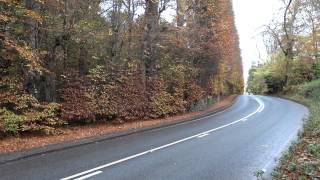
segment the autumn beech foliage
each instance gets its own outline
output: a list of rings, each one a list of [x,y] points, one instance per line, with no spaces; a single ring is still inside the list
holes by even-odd
[[[38,132],[50,134],[59,132],[59,127],[70,125],[91,123],[101,121],[117,121],[121,122],[166,117],[191,111],[198,102],[209,98],[215,101],[232,94],[241,94],[243,90],[242,68],[237,31],[235,27],[231,0],[197,0],[193,1],[183,0],[172,1],[166,0],[60,0],[0,0],[0,83],[0,135],[15,135]],[[177,17],[171,22],[163,17],[163,13],[173,6],[177,6]]]

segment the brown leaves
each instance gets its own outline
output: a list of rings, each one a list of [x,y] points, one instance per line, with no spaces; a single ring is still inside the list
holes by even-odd
[[[0,44],[2,44],[3,48],[2,47],[1,52],[0,59],[12,60],[16,57],[23,60],[25,65],[28,69],[28,71],[41,72],[46,71],[44,67],[43,69],[42,63],[37,52],[33,50],[28,46],[24,43],[19,43],[14,40],[3,34],[0,34]]]
[[[60,125],[63,120],[73,123],[78,123],[120,119],[124,121],[143,119],[150,117],[155,118],[186,112],[191,106],[205,96],[213,94],[210,84],[217,89],[215,95],[229,94],[225,87],[231,71],[236,71],[241,78],[241,59],[237,56],[238,50],[235,46],[237,37],[234,27],[233,18],[230,14],[231,4],[220,0],[216,3],[204,1],[195,8],[190,10],[197,18],[189,25],[177,28],[172,24],[162,21],[158,24],[158,16],[150,19],[150,25],[155,27],[143,33],[143,29],[149,21],[142,21],[148,16],[136,18],[131,9],[119,9],[119,13],[112,14],[102,12],[100,1],[81,1],[35,0],[33,5],[27,5],[21,1],[0,0],[6,6],[5,11],[0,17],[0,22],[4,22],[10,31],[0,34],[0,42],[1,50],[0,59],[1,77],[0,81],[4,84],[1,88],[5,89],[0,95],[0,100],[5,99],[2,104],[14,113],[26,116],[28,120],[23,126],[24,131],[38,130],[47,132]],[[40,102],[36,99],[50,101],[57,101],[61,106],[57,107],[61,112],[49,116],[52,105]],[[149,44],[142,50],[144,33],[150,33],[145,39],[144,43]],[[140,59],[142,52],[147,49],[144,58]],[[239,78],[231,83],[235,88],[234,82],[243,80]],[[81,75],[77,72],[86,69]],[[120,27],[113,28],[116,23]],[[113,32],[110,37],[110,27]],[[146,70],[141,72],[144,65]],[[88,76],[87,69],[91,69]],[[8,88],[12,90],[4,93]],[[129,17],[132,12],[134,17]],[[15,80],[14,76],[20,77]]]
[[[75,121],[81,122],[90,121],[94,121],[94,118],[92,110],[93,110],[89,103],[90,103],[90,99],[87,93],[87,88],[85,87],[83,78],[81,78],[78,72],[74,71],[69,71],[71,72],[68,72],[64,75],[65,79],[63,79],[63,82],[64,86],[59,92],[62,103],[62,118],[70,122]]]

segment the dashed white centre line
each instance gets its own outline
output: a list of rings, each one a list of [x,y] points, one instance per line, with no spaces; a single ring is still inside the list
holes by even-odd
[[[102,173],[102,171],[97,171],[95,172],[94,172],[90,174],[88,174],[84,176],[74,179],[76,180],[84,180],[89,178],[93,176],[95,176]]]
[[[199,135],[198,138],[202,138],[208,136],[210,134],[206,133],[205,134]]]
[[[244,118],[240,120],[244,121],[243,122],[247,121],[249,119]]]
[[[258,113],[262,112],[265,107],[263,102],[259,99],[255,97],[253,97],[259,104],[259,106],[257,110],[247,116],[233,122],[201,133],[182,139],[162,146],[152,149],[145,151],[141,153],[130,156],[110,163],[102,165],[92,169],[67,177],[60,179],[61,180],[68,180],[73,179],[78,177],[82,178],[88,176],[90,177],[99,174],[103,172],[99,170],[118,164],[126,161],[131,160],[144,155],[170,147],[184,142],[195,138],[200,138],[208,135],[211,133],[219,130],[233,125],[241,122],[245,122],[249,118],[254,115]],[[93,174],[88,174],[88,173],[92,173]],[[79,177],[82,176],[84,176],[83,177]],[[82,175],[87,175],[85,176]],[[80,180],[82,179],[77,179]]]

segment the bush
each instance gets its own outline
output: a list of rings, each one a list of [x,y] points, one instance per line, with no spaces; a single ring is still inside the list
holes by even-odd
[[[289,82],[287,82],[291,85],[298,85],[303,84],[303,83],[312,81],[314,79],[315,73],[313,67],[313,61],[308,59],[297,59],[299,60],[294,60],[291,65],[292,66],[290,71],[289,74]]]
[[[6,134],[17,135],[24,132],[39,132],[47,134],[55,133],[55,128],[65,124],[65,122],[61,120],[61,105],[56,103],[44,104],[40,103],[33,96],[26,94],[15,94],[10,92],[7,95],[0,98],[0,133]]]
[[[320,80],[317,80],[313,81],[302,86],[300,92],[299,90],[299,94],[307,98],[315,98],[320,99]]]
[[[119,88],[118,92],[115,92],[114,95],[118,95],[117,107],[118,107],[119,118],[126,120],[133,120],[142,119],[146,118],[146,117],[150,110],[149,104],[147,102],[146,94],[143,89],[141,85],[141,80],[133,75],[133,76],[123,79],[121,83],[119,84]]]
[[[160,117],[164,117],[170,115],[175,114],[186,111],[186,106],[187,102],[183,100],[183,93],[181,93],[180,88],[175,87],[172,93],[167,92],[166,88],[162,79],[157,79],[159,80],[155,80],[154,87],[155,91],[152,93],[151,100],[151,106],[152,110],[151,117],[157,118]]]
[[[59,95],[61,104],[62,105],[61,109],[61,113],[62,119],[66,120],[69,123],[85,123],[95,121],[95,118],[93,112],[93,108],[95,108],[91,106],[91,101],[90,96],[88,93],[88,85],[86,84],[87,80],[84,76],[80,76],[79,71],[69,71],[62,76],[61,82],[63,85],[59,91]]]
[[[268,89],[268,93],[271,94],[276,94],[282,91],[283,89],[283,79],[279,77],[271,75],[272,74],[269,74],[265,76],[265,81],[267,85]]]
[[[88,88],[88,94],[90,98],[90,105],[92,108],[92,112],[97,120],[115,120],[113,119],[130,120],[143,119],[147,113],[147,101],[141,84],[141,80],[139,78],[136,74],[132,74],[126,77],[116,73],[111,74],[106,71],[103,67],[99,66],[91,70],[87,80],[90,84]]]
[[[315,72],[315,77],[318,79],[320,79],[320,59],[318,59],[315,64],[314,66]]]
[[[44,105],[37,111],[33,110],[22,114],[18,114],[5,108],[0,108],[0,131],[6,134],[17,135],[23,132],[39,132],[47,134],[53,134],[56,132],[56,128],[66,124],[66,122],[61,119],[60,115],[61,111],[60,109],[60,105],[55,103],[51,103],[53,104]]]
[[[22,129],[23,124],[26,120],[26,117],[21,115],[18,115],[14,113],[13,112],[6,109],[7,108],[3,108],[1,109],[0,110],[0,119],[1,119],[0,123],[2,123],[4,127],[5,128],[0,131],[14,135],[18,135],[19,133]]]
[[[25,131],[41,132],[47,134],[56,134],[57,131],[56,128],[60,127],[67,124],[67,122],[61,119],[61,105],[56,103],[51,103],[46,105],[42,105],[41,110],[26,114],[26,120],[23,125],[22,131],[27,132]]]
[[[185,99],[187,103],[186,106],[189,108],[197,102],[204,96],[204,92],[202,88],[194,82],[190,82],[190,84],[187,84],[186,91],[184,93]]]
[[[306,150],[308,154],[315,156],[319,158],[320,158],[320,144],[312,144],[308,145]]]

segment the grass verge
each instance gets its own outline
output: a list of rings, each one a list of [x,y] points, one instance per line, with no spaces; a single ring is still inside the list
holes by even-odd
[[[307,180],[320,179],[320,79],[312,82],[293,88],[293,92],[282,96],[286,98],[290,99],[308,106],[310,110],[310,114],[309,118],[305,121],[303,130],[300,132],[298,140],[292,144],[288,151],[282,157],[278,166],[274,171],[272,175],[273,179],[278,180],[286,179]]]

